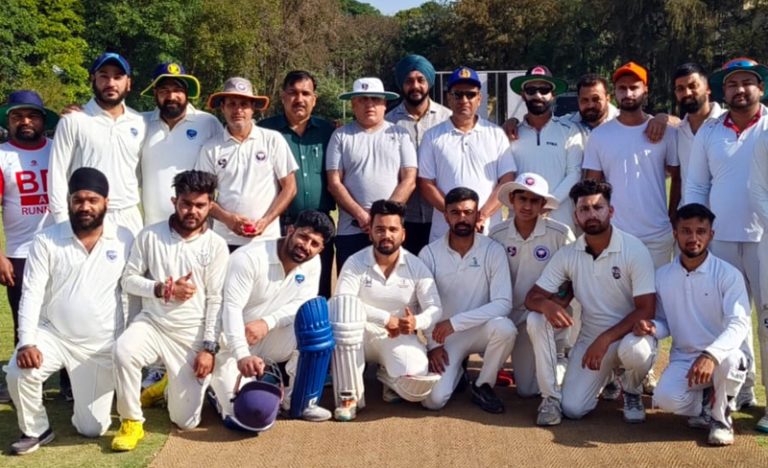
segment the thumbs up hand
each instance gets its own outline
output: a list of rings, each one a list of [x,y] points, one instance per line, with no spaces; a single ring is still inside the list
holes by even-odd
[[[410,308],[406,306],[404,311],[405,317],[398,319],[398,326],[401,334],[410,334],[415,332],[416,326],[416,319]]]
[[[182,277],[175,281],[173,285],[173,296],[178,302],[183,302],[191,298],[195,294],[196,290],[195,284],[191,282],[192,272],[189,272],[188,274]]]

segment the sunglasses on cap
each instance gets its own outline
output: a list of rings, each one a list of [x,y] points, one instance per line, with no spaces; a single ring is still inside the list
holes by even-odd
[[[455,99],[460,100],[465,97],[469,100],[471,100],[478,96],[480,93],[476,91],[453,91],[449,93],[449,94],[453,96]]]
[[[550,94],[553,90],[553,86],[526,86],[523,90],[526,95],[533,96],[537,94],[544,95]]]
[[[729,61],[725,63],[722,67],[723,70],[727,70],[731,68],[738,67],[752,67],[757,65],[758,63],[752,59],[744,58],[737,58]]]

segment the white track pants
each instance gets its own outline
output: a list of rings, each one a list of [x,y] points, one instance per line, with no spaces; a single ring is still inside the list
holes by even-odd
[[[6,369],[8,389],[16,409],[19,428],[27,436],[38,437],[49,428],[50,424],[43,404],[42,391],[43,384],[48,377],[65,367],[70,377],[74,399],[74,412],[72,418],[72,423],[78,432],[87,437],[97,437],[103,435],[108,429],[111,423],[111,410],[114,391],[111,356],[109,351],[97,354],[85,350],[62,339],[45,329],[39,328],[37,334],[37,347],[43,356],[42,366],[38,369],[19,369],[16,363],[16,352],[12,356]]]
[[[557,382],[556,373],[556,368],[558,360],[558,349],[562,352],[572,327],[564,328],[555,330],[542,313],[529,312],[526,322],[527,340],[528,349],[516,348],[513,352],[513,366],[515,370],[515,380],[519,395],[524,397],[533,396],[540,392],[543,397],[552,397],[562,401],[561,382]],[[515,356],[516,352],[520,354],[519,361],[524,359],[529,362],[522,368],[523,372],[518,373]]]
[[[483,325],[471,329],[453,333],[445,341],[444,347],[448,355],[449,362],[439,381],[433,388],[429,396],[421,404],[430,409],[436,410],[445,406],[449,400],[458,383],[463,371],[462,362],[469,355],[475,353],[483,353],[483,364],[476,382],[477,386],[487,383],[494,387],[498,371],[503,365],[514,346],[517,330],[512,321],[505,317],[498,317],[488,321]]]
[[[582,358],[593,341],[579,338],[571,351],[562,389],[562,409],[565,416],[572,419],[579,419],[594,409],[598,402],[597,397],[608,382],[615,368],[621,368],[625,369],[623,376],[623,387],[627,393],[642,394],[642,380],[651,368],[654,362],[657,347],[655,338],[649,336],[637,337],[630,333],[621,340],[613,343],[609,347],[604,357],[599,370],[595,371],[582,367]]]
[[[166,397],[170,419],[181,429],[190,429],[196,427],[200,422],[203,399],[210,377],[200,380],[195,376],[194,363],[198,348],[193,343],[183,344],[171,338],[148,321],[139,319],[131,324],[117,340],[114,350],[114,369],[117,394],[117,410],[122,420],[144,421],[140,400],[142,369],[153,364],[159,360],[164,364],[168,378]]]
[[[290,407],[290,399],[299,356],[293,326],[287,326],[270,330],[264,338],[250,347],[251,355],[270,360],[278,363],[287,361],[286,372],[290,378],[285,389],[282,407],[286,409]],[[233,414],[232,401],[234,397],[234,388],[239,374],[236,358],[224,347],[221,352],[217,355],[215,368],[210,384],[215,393],[222,411],[222,418]]]
[[[654,392],[653,401],[654,405],[665,411],[684,416],[697,416],[701,413],[702,405],[702,392],[704,388],[714,386],[714,400],[711,417],[726,424],[731,424],[727,415],[728,397],[735,397],[744,382],[749,367],[747,358],[741,350],[735,350],[714,369],[712,383],[692,387],[688,386],[687,373],[698,356],[673,359],[663,373]]]

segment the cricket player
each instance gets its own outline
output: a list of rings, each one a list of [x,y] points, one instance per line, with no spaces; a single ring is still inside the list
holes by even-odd
[[[35,237],[27,261],[19,315],[19,343],[6,368],[8,387],[16,409],[21,438],[11,445],[10,452],[17,455],[32,453],[55,438],[43,404],[42,387],[48,377],[61,369],[66,369],[70,375],[74,398],[74,411],[72,422],[78,432],[87,437],[98,437],[106,432],[110,425],[114,387],[111,351],[117,334],[122,330],[124,322],[119,281],[129,253],[133,236],[129,230],[105,219],[108,204],[109,184],[104,174],[94,168],[81,168],[74,171],[69,181],[69,219],[46,229]]]
[[[732,404],[746,378],[750,360],[740,348],[751,326],[751,308],[743,276],[738,269],[707,251],[714,234],[712,227],[715,216],[708,208],[699,204],[688,204],[677,210],[674,234],[681,253],[673,262],[660,268],[656,273],[657,307],[655,319],[638,321],[633,328],[636,336],[672,337],[669,365],[662,374],[653,397],[654,405],[666,411],[691,417],[688,425],[710,429],[708,443],[712,445],[731,445],[734,441],[733,422],[730,416]]]
[[[333,362],[334,391],[337,407],[334,416],[337,420],[348,421],[355,418],[357,411],[365,407],[362,373],[366,361],[380,364],[377,377],[383,384],[383,398],[385,402],[395,402],[404,399],[413,402],[424,401],[441,376],[430,374],[426,348],[416,335],[417,330],[426,331],[436,324],[442,313],[441,303],[432,274],[420,259],[401,247],[405,237],[404,225],[405,205],[391,200],[377,200],[371,206],[370,238],[373,245],[349,257],[338,278],[335,295],[329,303],[329,313],[336,340]]]
[[[597,406],[597,397],[610,378],[614,368],[624,368],[624,420],[629,423],[639,423],[645,421],[645,411],[641,397],[643,378],[652,367],[656,351],[655,337],[637,338],[629,333],[638,320],[650,320],[654,317],[655,301],[654,269],[650,253],[640,240],[623,232],[611,224],[614,210],[611,204],[611,184],[587,179],[575,185],[569,194],[575,205],[575,217],[578,225],[585,232],[575,242],[558,250],[546,266],[541,276],[526,297],[525,306],[532,312],[542,314],[553,328],[558,329],[571,326],[574,322],[565,309],[553,298],[567,280],[572,283],[574,296],[582,305],[582,325],[575,344],[571,350],[562,388],[561,411],[567,418],[579,419],[591,411]]]
[[[239,373],[246,377],[263,375],[266,360],[285,363],[289,381],[285,389],[282,406],[285,411],[290,408],[299,359],[294,324],[300,306],[318,294],[321,269],[319,254],[332,239],[335,233],[333,222],[324,212],[306,210],[299,214],[285,237],[252,243],[236,251],[232,256],[228,267],[222,312],[222,326],[224,345],[216,364],[211,386],[215,394],[218,409],[225,424],[230,427],[234,424],[232,399]],[[300,412],[303,419],[313,421],[323,421],[331,418],[329,411],[315,404],[310,404]],[[323,376],[328,369],[322,369]]]
[[[171,199],[176,211],[168,220],[146,227],[137,237],[122,279],[123,287],[128,293],[142,298],[142,310],[115,344],[114,353],[117,408],[122,425],[111,443],[114,451],[132,451],[144,436],[140,394],[142,368],[161,360],[166,370],[167,387],[166,396],[170,418],[180,429],[190,429],[199,425],[204,393],[214,366],[219,326],[219,314],[228,255],[226,241],[207,227],[207,222],[217,185],[216,177],[210,173],[192,170],[179,173],[174,179],[175,196]]]
[[[537,418],[537,425],[557,425],[561,420],[560,402],[562,398],[561,388],[565,365],[565,347],[571,328],[554,329],[540,314],[529,312],[525,305],[525,298],[554,254],[565,245],[574,242],[574,235],[567,226],[546,216],[550,210],[558,205],[558,200],[550,193],[547,181],[537,173],[521,173],[514,182],[503,184],[499,193],[500,201],[510,209],[510,218],[491,229],[490,236],[504,247],[513,280],[513,308],[510,317],[518,329],[517,339],[512,350],[512,364],[518,396],[530,397],[541,393],[542,399]],[[567,307],[572,295],[567,287],[557,290],[563,293],[552,296],[563,308]]]
[[[419,256],[433,275],[443,304],[443,313],[438,323],[427,333],[429,366],[431,371],[442,376],[422,405],[434,410],[444,407],[454,391],[464,371],[462,363],[470,354],[483,353],[483,363],[479,376],[471,386],[472,401],[485,411],[492,413],[501,413],[505,410],[503,403],[493,390],[497,374],[514,346],[517,330],[508,316],[512,308],[512,295],[510,271],[501,245],[475,231],[479,197],[475,191],[464,187],[457,187],[446,194],[444,215],[450,231],[441,238],[424,247]]]

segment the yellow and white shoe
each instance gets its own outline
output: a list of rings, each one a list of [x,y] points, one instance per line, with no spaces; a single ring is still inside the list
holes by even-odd
[[[112,440],[112,450],[117,451],[131,451],[137,446],[138,442],[144,438],[143,422],[132,420],[123,420],[118,432]]]
[[[161,379],[143,390],[142,390],[140,398],[141,406],[144,408],[152,407],[162,402],[165,398],[165,393],[168,383],[168,376],[166,373]]]

